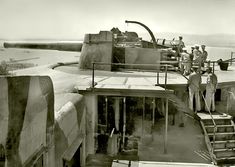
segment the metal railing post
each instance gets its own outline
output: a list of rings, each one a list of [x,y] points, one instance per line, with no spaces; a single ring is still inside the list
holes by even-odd
[[[94,74],[95,76],[94,72],[95,68],[94,70],[95,63],[93,61],[92,66],[92,87],[93,89],[95,85],[94,82]]]
[[[231,52],[231,58],[230,65],[232,65],[233,57],[233,53],[235,52]]]
[[[165,88],[166,90],[167,80],[167,74],[168,66],[166,64],[165,69]]]
[[[152,116],[153,114],[152,119],[152,126],[156,125],[155,124],[155,115],[156,101],[154,96],[152,103],[153,105],[153,109],[152,113],[153,111]]]
[[[108,98],[106,95],[105,100],[105,117],[106,129],[106,133],[108,129]]]
[[[214,73],[215,69],[214,71],[215,66],[215,62],[213,62],[213,75]]]
[[[122,137],[123,149],[124,149],[125,142],[126,130],[126,97],[124,97],[123,100],[123,139]]]
[[[165,111],[166,112],[165,117],[165,129],[164,144],[164,154],[167,154],[167,147],[168,133],[168,98],[166,98],[166,102]]]
[[[143,106],[142,111],[142,138],[144,135],[144,129],[145,123],[144,125],[145,113],[145,97],[143,97],[143,104],[142,108]]]
[[[157,71],[157,83],[159,86],[159,71]]]

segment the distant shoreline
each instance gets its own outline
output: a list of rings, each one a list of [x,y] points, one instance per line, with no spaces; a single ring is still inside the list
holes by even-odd
[[[213,45],[205,45],[208,47],[212,47],[225,48],[234,48],[235,51],[235,45],[220,45],[216,44],[218,45],[215,44]],[[186,43],[186,46],[191,46],[196,45],[191,43],[192,44],[188,43]]]

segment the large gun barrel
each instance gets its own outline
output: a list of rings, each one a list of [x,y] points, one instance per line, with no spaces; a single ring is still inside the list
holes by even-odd
[[[5,47],[3,48],[20,48],[37,49],[44,49],[51,50],[68,51],[75,51],[80,52],[82,48],[82,42],[57,42],[39,43],[21,42],[4,42],[3,46]]]

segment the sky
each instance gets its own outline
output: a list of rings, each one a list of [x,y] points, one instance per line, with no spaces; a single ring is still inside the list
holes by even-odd
[[[109,30],[113,27],[117,27],[122,31],[136,31],[140,33],[146,32],[144,28],[134,24],[125,24],[125,20],[130,20],[142,22],[150,28],[154,33],[163,32],[168,32],[188,34],[235,34],[235,0],[0,0],[0,39],[18,40],[23,39],[46,39],[75,40],[83,39],[85,33],[97,33],[101,30]]]

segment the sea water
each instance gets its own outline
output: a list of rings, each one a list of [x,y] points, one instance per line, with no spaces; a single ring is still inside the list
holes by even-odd
[[[234,52],[235,52],[235,48],[235,47],[207,47],[206,49],[208,53],[208,58],[213,61],[221,59],[224,60],[230,59],[231,57],[231,52]],[[233,55],[233,57],[235,57],[235,53]]]

